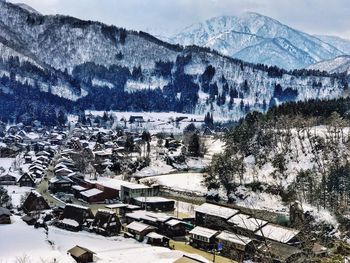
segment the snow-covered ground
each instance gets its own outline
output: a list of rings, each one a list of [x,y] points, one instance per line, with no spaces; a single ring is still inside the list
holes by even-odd
[[[30,192],[34,188],[26,187],[21,187],[14,185],[10,185],[8,186],[4,186],[4,187],[8,192],[9,196],[10,195],[13,207],[15,208],[19,207],[21,203],[21,199],[25,194]]]
[[[27,258],[28,262],[34,263],[45,262],[52,262],[63,263],[75,262],[67,253],[68,250],[76,245],[80,245],[89,249],[96,253],[95,258],[97,263],[105,263],[124,262],[135,263],[140,262],[140,257],[142,257],[142,262],[149,263],[159,262],[166,263],[170,263],[181,257],[183,253],[179,251],[174,251],[166,248],[154,247],[138,242],[133,239],[126,239],[122,237],[113,237],[109,238],[85,232],[80,232],[74,233],[50,226],[47,234],[44,229],[36,229],[26,224],[17,216],[12,216],[12,224],[8,225],[0,225],[1,240],[0,245],[0,262],[14,262],[18,258]],[[5,241],[1,238],[6,237],[6,243]]]
[[[8,172],[13,163],[15,159],[16,158],[0,158],[0,167],[3,167],[5,171],[5,173]]]
[[[152,182],[154,182],[166,187],[177,191],[184,192],[194,193],[199,195],[203,195],[207,193],[207,188],[203,185],[202,180],[203,182],[203,174],[201,173],[176,173],[178,174],[173,174],[158,176],[151,179],[142,179],[141,182],[147,182],[147,180],[152,180]]]

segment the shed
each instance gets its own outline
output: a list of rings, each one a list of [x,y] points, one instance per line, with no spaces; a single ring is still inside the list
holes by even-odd
[[[93,262],[93,256],[95,253],[90,250],[80,246],[76,246],[67,251],[78,263],[86,263]]]
[[[0,207],[0,224],[11,224],[11,214],[10,210],[6,209],[7,208]]]

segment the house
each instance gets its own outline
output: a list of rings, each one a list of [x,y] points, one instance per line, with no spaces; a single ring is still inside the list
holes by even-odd
[[[73,182],[70,178],[66,177],[58,176],[54,176],[56,177],[51,178],[49,182],[49,189],[52,193],[63,192],[68,192],[68,193],[72,191],[72,188]]]
[[[7,208],[0,207],[0,225],[3,224],[11,224],[11,214],[10,210],[6,209]]]
[[[215,243],[216,245],[215,238],[218,233],[218,231],[211,229],[203,227],[197,226],[189,232],[190,234],[190,245],[196,248],[199,248],[207,250],[211,250],[215,248]]]
[[[0,176],[0,185],[15,185],[17,181],[17,178],[15,176],[8,174]]]
[[[149,244],[155,246],[169,247],[169,243],[170,239],[167,237],[159,234],[155,232],[151,232],[147,234],[145,238],[147,240],[147,244]]]
[[[302,263],[306,262],[303,252],[299,249],[295,247],[275,242],[263,242],[256,248],[256,252],[254,258],[254,262],[264,262],[285,263]]]
[[[121,184],[120,195],[120,200],[126,203],[130,203],[131,202],[133,198],[142,197],[146,197],[155,196],[159,194],[159,187],[151,187],[141,184],[134,184],[130,183],[122,185]]]
[[[248,237],[237,234],[227,231],[223,231],[218,235],[216,236],[218,247],[220,246],[222,248],[220,251],[222,256],[232,259],[239,261],[237,262],[242,262],[246,259],[249,259],[250,256],[254,254],[254,245],[253,240]]]
[[[227,230],[229,226],[228,225],[227,220],[234,216],[234,215],[239,213],[239,211],[238,210],[227,207],[217,205],[208,203],[205,203],[195,208],[195,217],[196,225],[214,229],[219,230]]]
[[[229,224],[229,230],[241,235],[249,236],[250,237],[254,237],[255,233],[260,229],[265,226],[268,222],[263,220],[257,219],[248,215],[244,214],[236,214],[227,221]]]
[[[80,246],[76,246],[67,251],[68,255],[69,254],[75,259],[77,263],[86,263],[93,262],[93,256],[95,253],[91,251],[90,250]]]
[[[105,200],[103,196],[103,191],[100,190],[96,188],[93,188],[88,190],[80,192],[80,195],[83,200],[89,203],[104,201]]]
[[[131,213],[127,213],[125,216],[127,222],[129,223],[135,221],[142,222],[155,227],[161,232],[164,232],[166,222],[174,218],[166,214],[160,213],[149,212],[144,210],[137,210]]]
[[[126,229],[128,233],[132,235],[135,239],[141,242],[142,242],[147,234],[156,230],[156,227],[152,226],[139,222],[134,221],[126,226]]]
[[[62,214],[59,219],[56,223],[57,226],[71,231],[77,231],[81,230],[84,226],[88,226],[90,222],[89,221],[93,222],[94,217],[90,209],[90,208],[78,205],[72,204],[66,204]]]
[[[156,211],[174,211],[175,201],[161,197],[149,196],[151,197],[137,197],[133,198],[131,202],[136,205],[141,207],[147,210]]]
[[[25,173],[18,179],[17,183],[21,186],[20,187],[26,186],[27,187],[35,187],[35,181],[33,177],[31,177],[33,176],[27,173]]]
[[[92,224],[92,227],[95,232],[106,236],[112,236],[116,235],[120,232],[121,226],[119,219],[115,213],[109,210],[98,209],[97,214],[96,212],[95,218]]]
[[[172,219],[170,220],[165,222],[164,233],[169,237],[176,237],[185,236],[186,234],[186,225],[184,222],[177,219]]]
[[[278,225],[271,224],[269,223],[260,229],[255,233],[257,237],[261,240],[268,240],[281,243],[284,244],[293,245],[297,245],[301,243],[298,239],[298,235],[300,231],[295,229],[283,227]]]
[[[27,215],[23,215],[25,216],[21,217],[22,220],[29,225],[33,225],[37,222],[36,221],[33,217]]]
[[[24,202],[21,208],[22,208],[23,211],[28,214],[32,212],[40,211],[50,209],[50,207],[43,197],[36,191],[32,191],[27,197]]]
[[[137,116],[131,115],[129,119],[129,123],[131,124],[136,123],[139,125],[144,122],[145,122],[143,118],[143,116]]]

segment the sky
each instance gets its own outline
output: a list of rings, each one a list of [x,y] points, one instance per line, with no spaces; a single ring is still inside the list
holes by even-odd
[[[44,14],[63,14],[89,20],[95,20],[129,29],[140,30],[146,31],[156,35],[170,36],[195,23],[201,22],[212,17],[224,15],[238,15],[246,11],[257,12],[276,19],[283,23],[295,28],[311,34],[319,34],[336,35],[345,38],[350,39],[350,4],[349,0],[334,0],[330,1],[326,0],[9,0],[12,2],[21,2],[29,5]]]

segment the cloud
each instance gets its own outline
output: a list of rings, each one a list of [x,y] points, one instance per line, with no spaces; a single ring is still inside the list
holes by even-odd
[[[189,25],[202,21],[215,16],[226,15],[235,15],[247,11],[254,11],[274,18],[286,24],[309,33],[322,34],[332,34],[350,38],[350,33],[348,27],[350,23],[350,6],[347,0],[334,0],[330,1],[316,0],[201,0],[10,0],[13,1],[21,1],[33,7],[42,13],[47,14],[54,14],[58,13],[70,15],[84,19],[96,20],[130,29],[150,31],[166,35],[170,35]]]

